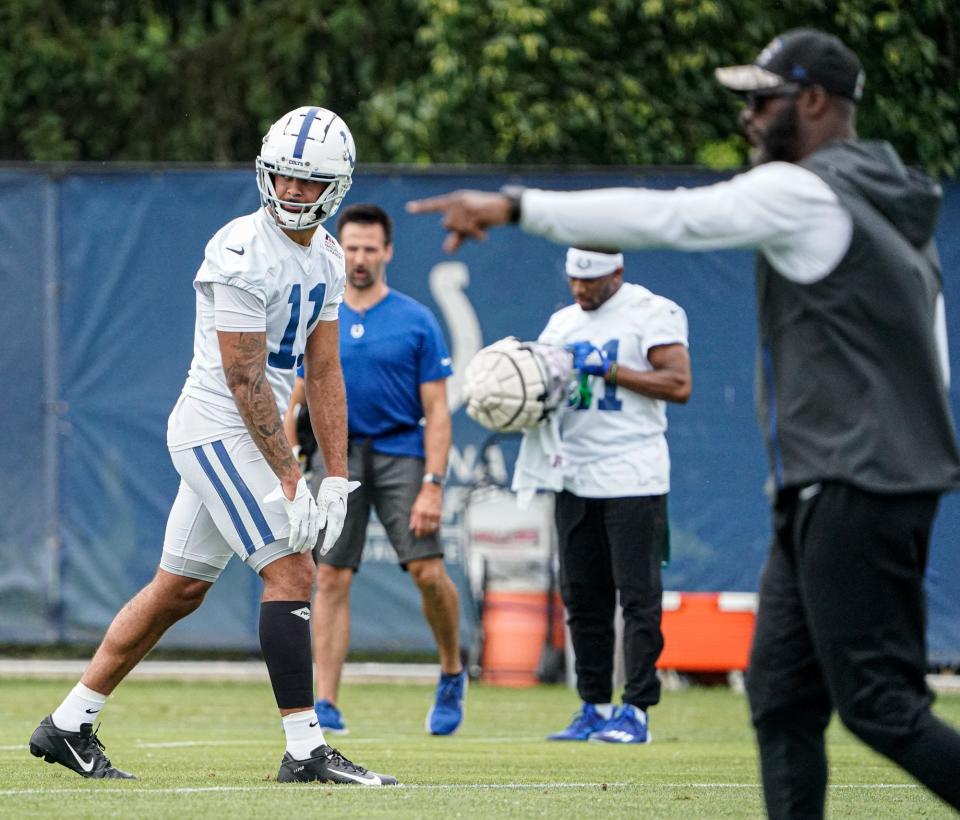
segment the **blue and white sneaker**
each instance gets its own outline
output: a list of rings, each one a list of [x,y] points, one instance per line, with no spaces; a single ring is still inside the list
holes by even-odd
[[[435,696],[435,700],[426,717],[426,731],[433,735],[449,735],[454,733],[461,724],[464,714],[464,701],[468,680],[465,667],[459,674],[451,675],[441,673]]]
[[[594,733],[603,729],[609,721],[600,714],[593,704],[583,703],[580,711],[574,714],[572,721],[565,729],[548,735],[547,740],[556,741],[586,741]]]
[[[611,718],[602,729],[591,734],[588,740],[598,742],[632,744],[644,744],[652,742],[652,736],[648,727],[648,718],[646,712],[629,704],[624,704],[621,708],[615,712]]]
[[[314,709],[321,729],[326,733],[345,735],[349,733],[340,711],[331,701],[323,699],[316,702]]]

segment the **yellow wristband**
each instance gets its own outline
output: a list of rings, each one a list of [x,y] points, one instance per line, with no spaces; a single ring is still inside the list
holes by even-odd
[[[605,381],[609,384],[614,384],[615,386],[618,372],[618,364],[615,362],[613,362],[610,367],[610,368],[605,377]]]

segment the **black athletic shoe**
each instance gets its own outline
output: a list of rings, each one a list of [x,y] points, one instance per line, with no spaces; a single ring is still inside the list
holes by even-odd
[[[348,785],[378,786],[397,785],[397,778],[388,775],[377,774],[353,763],[344,757],[335,749],[327,745],[322,745],[312,750],[310,758],[303,760],[296,760],[288,752],[284,754],[277,778],[278,782],[306,782],[315,781]]]
[[[137,779],[135,775],[125,772],[114,767],[104,753],[104,747],[94,731],[92,724],[83,724],[78,733],[58,729],[49,714],[41,722],[30,738],[29,748],[32,755],[43,758],[47,763],[58,763],[86,778],[101,779]]]

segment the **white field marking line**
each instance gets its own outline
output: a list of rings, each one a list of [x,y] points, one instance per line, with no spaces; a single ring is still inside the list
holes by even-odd
[[[256,740],[185,740],[183,741],[157,742],[135,741],[133,746],[144,749],[168,749],[193,747],[245,745],[261,745],[264,741]],[[526,737],[484,737],[474,738],[461,736],[460,741],[466,743],[540,742],[546,739],[540,736]],[[341,736],[331,734],[327,738],[328,742],[333,740],[337,746],[350,747],[363,744],[386,744],[388,739],[380,738],[358,737],[359,738],[346,737],[340,742]],[[10,750],[26,748],[23,746],[0,747],[0,750]],[[407,737],[422,737],[418,734]]]
[[[152,742],[134,741],[135,748],[152,749],[176,748],[193,747],[220,746],[247,745],[262,745],[263,741],[245,740],[188,740],[184,741],[160,742]]]
[[[194,741],[160,742],[147,742],[135,741],[133,745],[137,748],[152,749],[194,747],[246,745],[262,745],[263,741],[243,740],[198,740]],[[0,745],[0,752],[13,751],[24,751],[28,750],[28,744],[18,744],[16,745]]]
[[[260,746],[265,741],[259,740],[186,740],[184,741],[156,742],[134,741],[134,747],[144,749],[168,749],[191,747],[219,746],[221,747],[237,745]],[[387,744],[387,740],[383,738],[347,738],[343,744],[338,740],[341,736],[331,735],[326,738],[329,745],[349,747],[360,744]]]
[[[711,788],[742,789],[753,789],[760,790],[760,784],[711,783],[663,783],[658,786],[663,787],[707,789]],[[828,789],[842,790],[847,789],[868,789],[887,790],[910,789],[919,789],[924,788],[918,784],[893,784],[882,783],[878,784],[828,784]]]
[[[222,747],[240,745],[255,746],[262,745],[263,741],[259,740],[214,740],[192,740],[161,742],[134,741],[133,746],[140,749],[169,749],[199,747]],[[460,740],[465,743],[478,743],[482,744],[510,742],[536,742],[545,741],[544,737],[539,736],[525,737],[473,737],[461,736]],[[384,744],[388,742],[385,738],[371,738],[367,737],[345,738],[343,744],[339,742],[339,736],[332,736],[327,740],[335,740],[338,745],[349,747],[368,744]],[[17,752],[27,750],[29,744],[15,744],[11,745],[0,745],[0,752]],[[408,737],[421,737],[417,734]]]
[[[129,795],[152,794],[191,794],[236,792],[245,793],[254,792],[291,790],[291,785],[272,784],[267,786],[170,787],[149,789],[121,788],[18,789],[0,790],[0,797],[11,797],[31,795],[96,794],[122,794]],[[587,788],[596,789],[627,788],[636,790],[653,788],[649,783],[527,783],[497,784],[416,784],[364,789],[359,791],[378,792],[382,789],[389,793],[391,789],[434,791],[453,790],[489,790],[576,789]],[[720,783],[677,783],[673,784],[657,784],[655,788],[696,789],[747,789],[760,792],[760,784]],[[915,790],[923,788],[917,784],[832,784],[827,787],[833,790],[855,789],[876,790]],[[292,789],[302,791],[319,788],[340,788],[331,784],[295,784]],[[357,789],[351,789],[350,793],[357,793]]]
[[[526,742],[546,742],[546,735],[522,737],[509,736],[489,737],[471,737],[467,735],[459,735],[458,739],[462,743],[485,743]]]
[[[0,797],[7,796],[81,794],[97,794],[114,793],[130,795],[137,794],[185,794],[235,792],[250,792],[291,790],[290,784],[273,784],[261,786],[172,787],[164,787],[152,789],[105,788],[29,789],[0,790]],[[350,792],[390,790],[394,788],[408,790],[460,790],[464,789],[487,790],[515,789],[519,790],[542,789],[605,788],[640,787],[645,784],[611,783],[534,783],[532,784],[422,784],[400,785],[393,787],[376,787],[360,790],[350,788]],[[341,788],[332,784],[304,783],[292,785],[292,790],[306,791],[319,788]]]

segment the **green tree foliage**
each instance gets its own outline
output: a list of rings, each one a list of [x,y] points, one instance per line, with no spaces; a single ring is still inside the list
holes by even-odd
[[[282,112],[306,103],[324,105],[347,116],[383,84],[396,84],[423,60],[410,53],[417,20],[405,0],[57,0],[5,0],[0,6],[0,155],[1,159],[251,161],[265,130]]]
[[[249,161],[266,127],[283,111],[309,101],[335,109],[352,125],[361,161],[654,165],[692,163],[728,168],[743,163],[746,145],[736,133],[737,101],[712,81],[714,66],[751,60],[776,32],[808,24],[836,32],[861,55],[867,70],[867,94],[859,116],[862,136],[890,138],[907,158],[942,174],[960,171],[958,44],[960,5],[952,0],[799,0],[777,5],[759,0],[234,0],[6,0],[0,7],[0,159]]]
[[[780,5],[754,0],[419,0],[426,22],[417,35],[420,46],[430,54],[430,72],[381,91],[360,105],[363,120],[390,157],[404,161],[458,161],[639,164],[700,163],[720,167],[741,164],[747,148],[736,132],[737,101],[713,82],[712,68],[734,62],[749,62],[776,32],[810,24],[840,34],[864,59],[869,82],[860,125],[863,135],[891,138],[908,157],[939,171],[954,172],[960,168],[960,146],[955,125],[960,97],[956,38],[960,25],[960,5],[950,0],[871,2],[867,0],[796,0]]]

